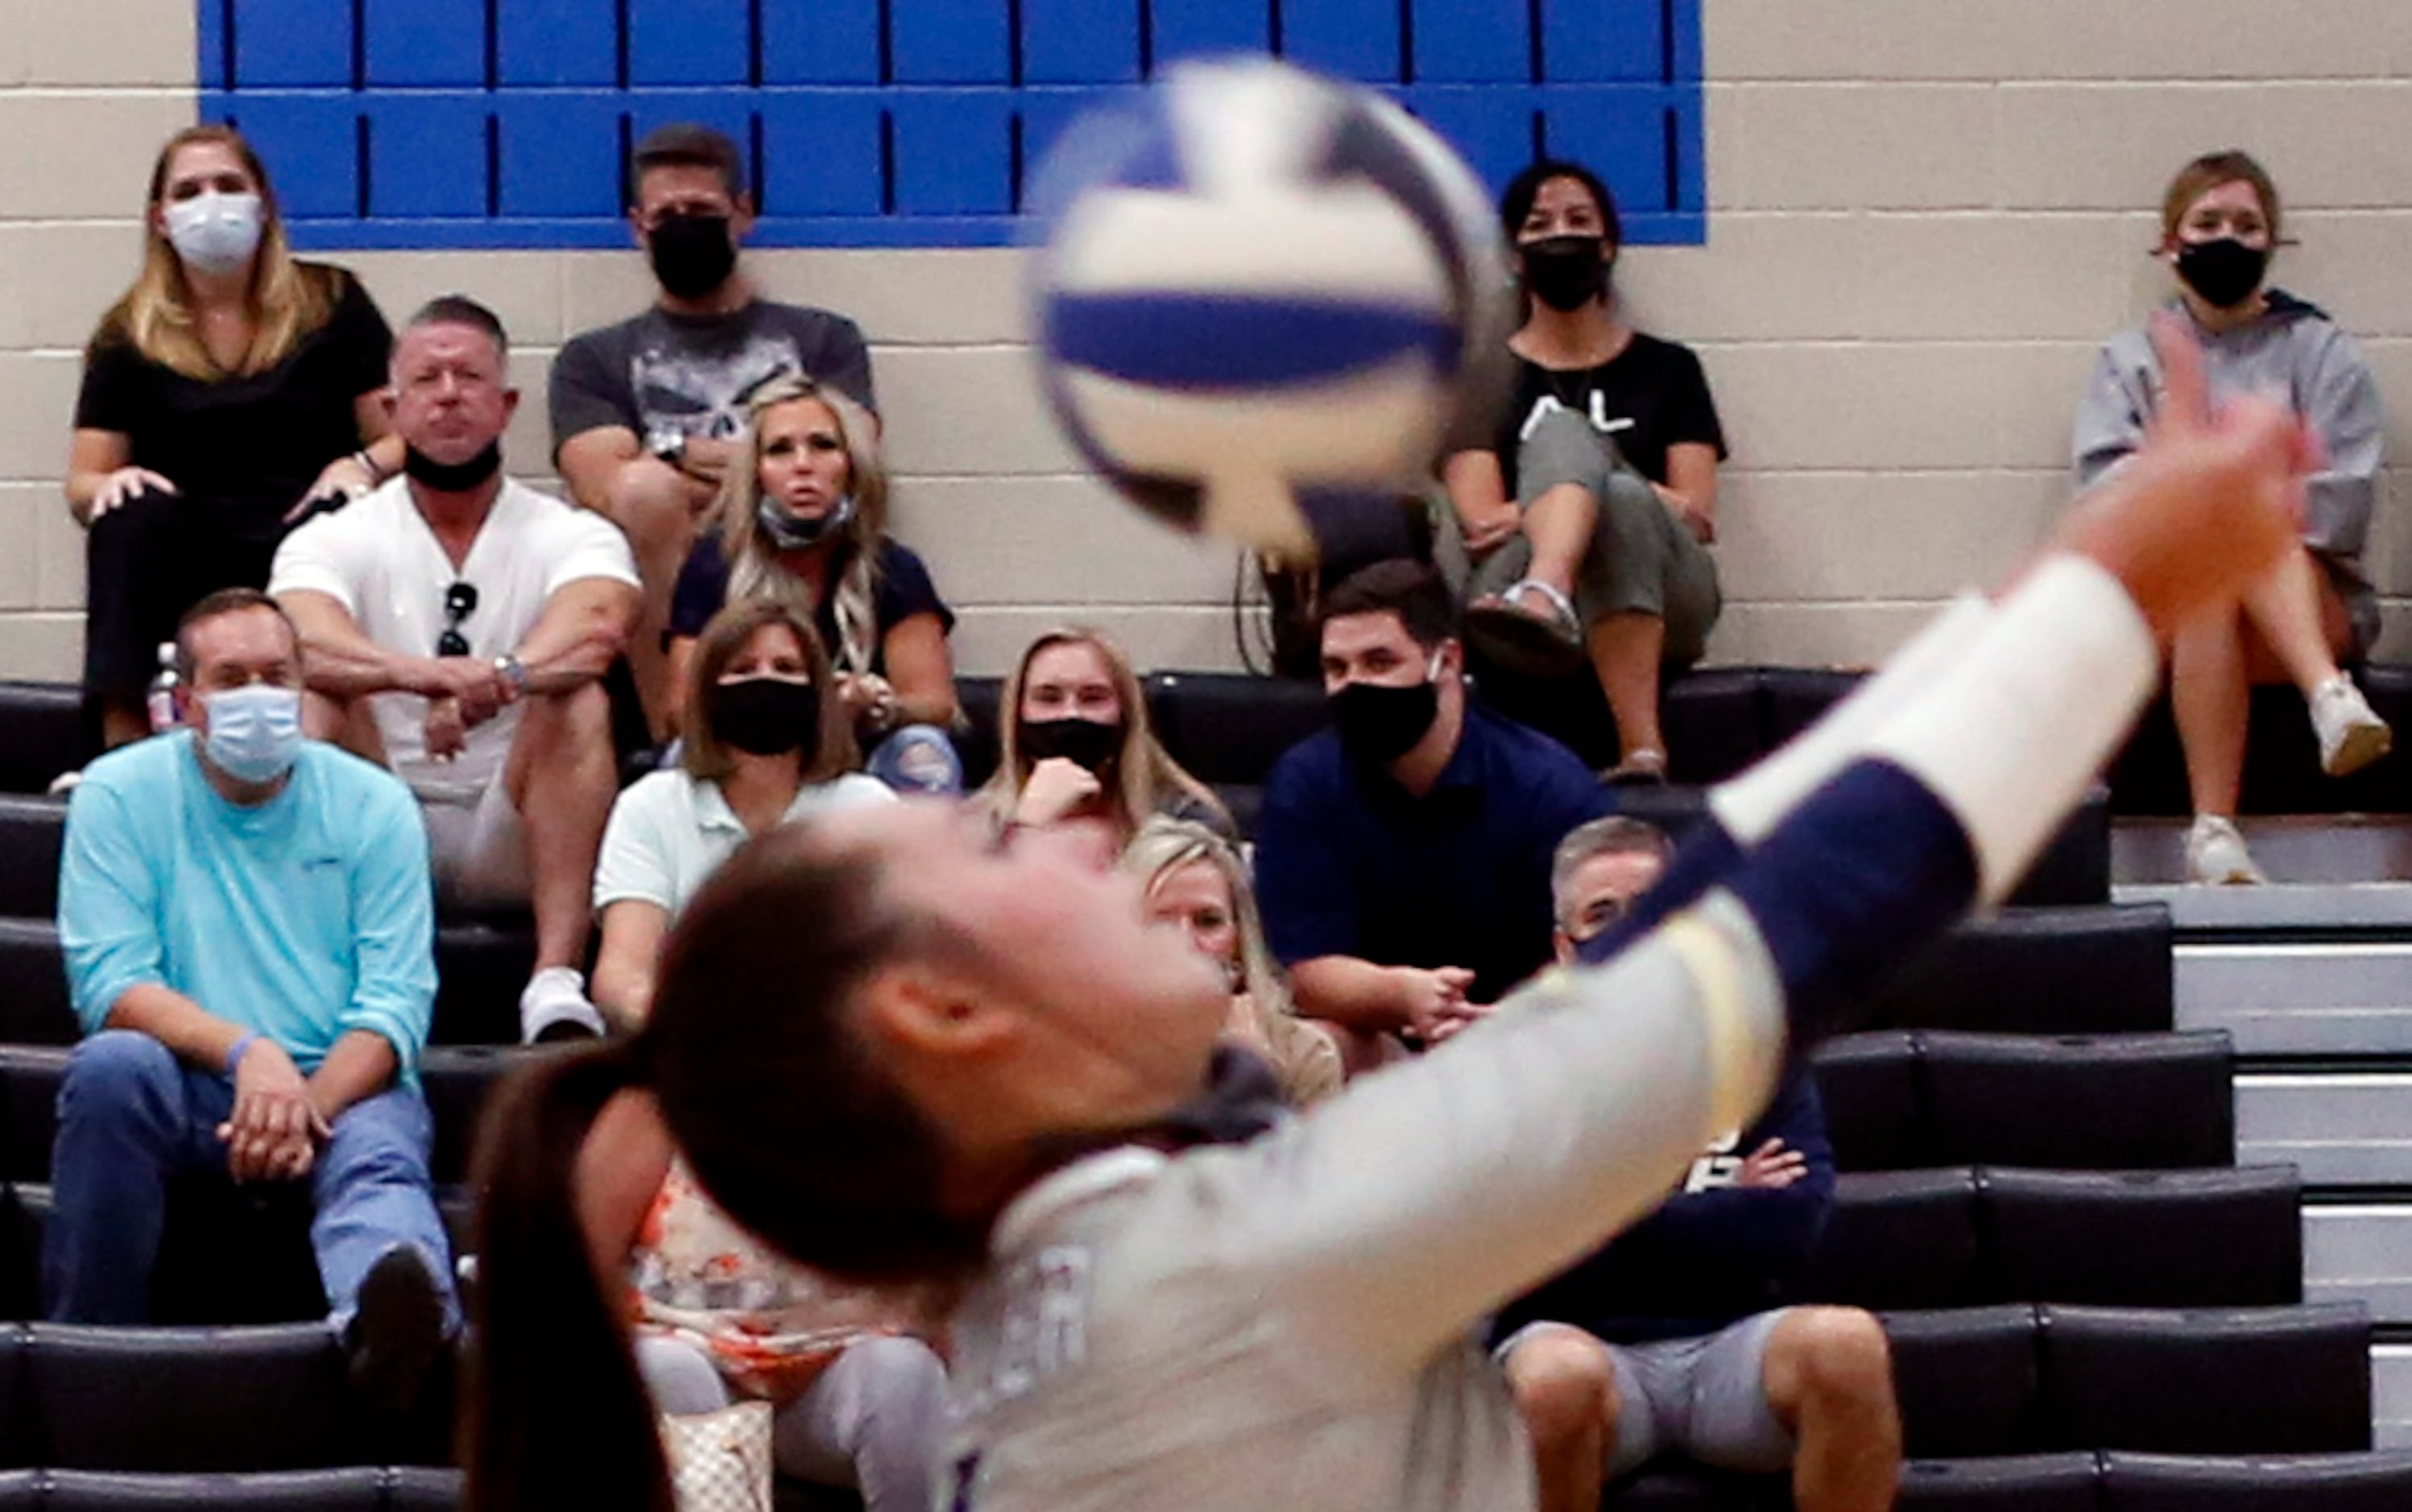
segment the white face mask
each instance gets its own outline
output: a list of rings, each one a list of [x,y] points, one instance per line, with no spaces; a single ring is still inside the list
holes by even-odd
[[[165,211],[166,235],[184,262],[193,269],[207,273],[228,273],[244,266],[257,248],[262,233],[262,207],[259,196],[253,193],[225,194],[213,191],[169,204]]]

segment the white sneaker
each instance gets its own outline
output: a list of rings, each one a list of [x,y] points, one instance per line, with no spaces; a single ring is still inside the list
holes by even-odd
[[[2198,815],[2187,835],[2186,851],[2189,880],[2197,884],[2224,885],[2258,885],[2268,880],[2254,862],[2241,834],[2230,818],[2213,815]]]
[[[2391,730],[2375,712],[2362,694],[2346,674],[2340,673],[2316,688],[2307,707],[2318,740],[2323,771],[2333,777],[2343,777],[2384,756],[2391,748]]]
[[[545,1039],[600,1036],[606,1033],[606,1022],[585,994],[583,975],[567,966],[543,968],[533,975],[522,993],[520,1003],[523,1044],[534,1044]]]

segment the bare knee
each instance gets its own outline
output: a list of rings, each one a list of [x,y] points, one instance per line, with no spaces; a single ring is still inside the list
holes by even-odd
[[[1510,1352],[1505,1367],[1509,1387],[1536,1446],[1542,1449],[1603,1429],[1612,1435],[1621,1404],[1608,1345],[1580,1330],[1561,1325],[1534,1330]]]
[[[1889,1343],[1874,1315],[1855,1308],[1804,1307],[1793,1309],[1777,1324],[1769,1343],[1763,1373],[1769,1400],[1780,1417],[1796,1426],[1803,1416],[1835,1416],[1891,1407],[1893,1388]]]

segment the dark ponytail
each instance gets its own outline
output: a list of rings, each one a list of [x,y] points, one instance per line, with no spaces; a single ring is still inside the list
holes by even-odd
[[[635,1366],[622,1303],[595,1271],[573,1182],[581,1150],[598,1114],[615,1094],[641,1082],[642,1040],[547,1055],[498,1087],[483,1123],[476,1164],[478,1208],[475,1344],[463,1431],[468,1512],[534,1512],[573,1506],[582,1512],[674,1512],[652,1402]]]

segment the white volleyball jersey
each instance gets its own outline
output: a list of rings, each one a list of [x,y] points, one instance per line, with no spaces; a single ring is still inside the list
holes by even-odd
[[[1772,1087],[1784,1035],[1779,981],[1747,914],[1728,897],[1714,895],[1602,969],[1549,975],[1517,996],[1522,1006],[1415,1063],[1382,1072],[1257,1140],[1169,1155],[1130,1146],[1084,1159],[1029,1189],[999,1220],[990,1269],[954,1317],[955,1484],[938,1505],[963,1512],[1520,1512],[1535,1503],[1530,1451],[1513,1404],[1474,1332],[1487,1314],[1655,1207],[1717,1132],[1748,1122]]]

